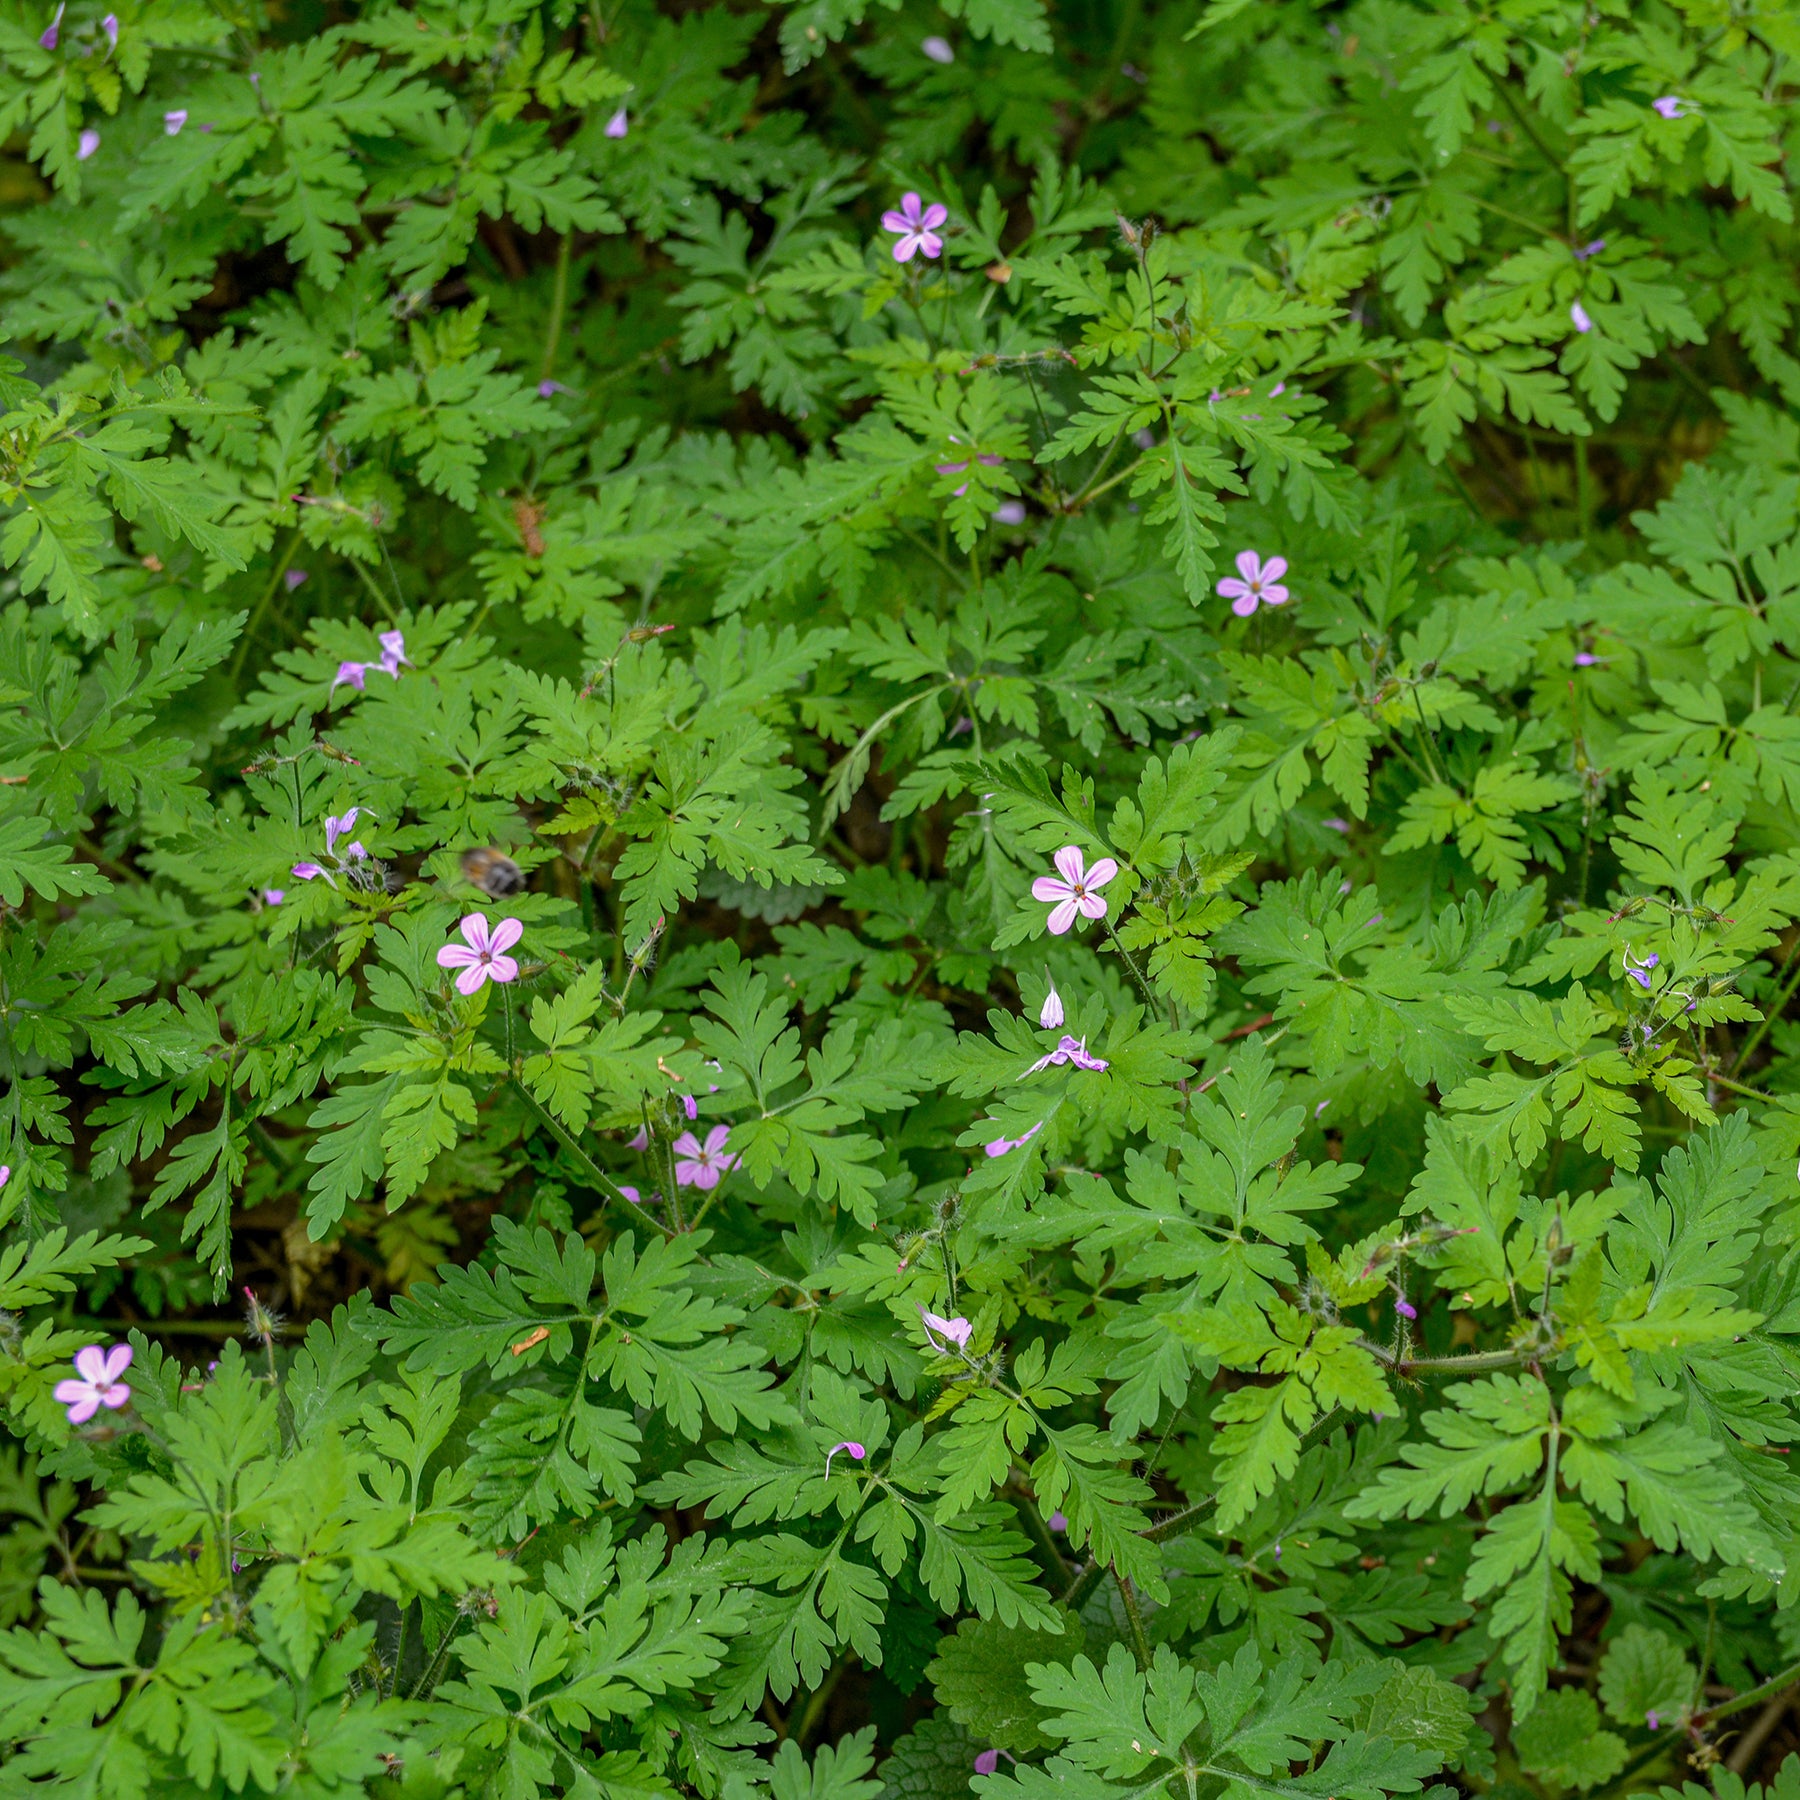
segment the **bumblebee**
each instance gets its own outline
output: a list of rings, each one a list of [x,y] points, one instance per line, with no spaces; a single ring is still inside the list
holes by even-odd
[[[491,848],[477,848],[464,851],[460,860],[461,871],[471,883],[492,898],[502,899],[522,891],[525,885],[525,876],[519,865],[498,850]]]

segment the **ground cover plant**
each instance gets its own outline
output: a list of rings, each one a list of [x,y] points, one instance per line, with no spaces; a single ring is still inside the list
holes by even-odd
[[[1792,190],[1800,14],[1784,0],[799,0],[418,0],[7,0],[0,8],[0,607],[0,1794],[654,1800],[1377,1800],[1414,1794],[1800,1800],[1800,1478],[1800,370]]]

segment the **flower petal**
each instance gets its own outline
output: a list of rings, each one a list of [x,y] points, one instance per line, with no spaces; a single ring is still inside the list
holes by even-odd
[[[724,1150],[728,1141],[730,1127],[720,1123],[709,1130],[705,1142],[705,1153],[709,1156],[716,1156]]]
[[[1236,566],[1246,582],[1257,582],[1261,572],[1260,558],[1255,550],[1246,550],[1239,553],[1235,559]]]
[[[499,920],[494,926],[488,940],[489,948],[496,953],[508,951],[523,937],[524,926],[520,920],[510,917]]]
[[[1268,584],[1280,581],[1285,575],[1289,566],[1288,560],[1280,555],[1270,557],[1263,565],[1261,573],[1266,593]]]
[[[106,1353],[104,1360],[104,1381],[108,1383],[117,1383],[127,1368],[131,1366],[133,1355],[132,1346],[127,1343],[116,1345]]]
[[[1235,577],[1225,577],[1216,584],[1216,591],[1219,596],[1231,599],[1241,599],[1249,596],[1251,591],[1247,584]]]
[[[890,209],[882,214],[882,225],[887,230],[898,233],[911,233],[914,223],[900,212]]]
[[[464,916],[457,929],[469,946],[479,953],[489,951],[491,944],[488,923],[484,914],[476,912]]]
[[[1085,885],[1091,890],[1105,886],[1119,873],[1119,866],[1115,860],[1109,857],[1103,857],[1088,870]]]
[[[926,231],[933,232],[947,223],[949,215],[947,207],[940,203],[933,203],[925,208],[921,222]]]
[[[441,948],[436,955],[437,965],[443,968],[465,968],[473,966],[481,961],[481,953],[462,945],[450,944]]]
[[[699,1158],[703,1153],[702,1146],[699,1140],[693,1132],[684,1132],[675,1139],[672,1147],[677,1158]]]
[[[1082,885],[1085,872],[1085,861],[1081,849],[1075,845],[1066,845],[1057,851],[1053,859],[1055,865],[1066,881],[1072,886]]]
[[[489,970],[485,963],[477,958],[456,980],[455,985],[458,991],[466,997],[475,994],[489,977]]]
[[[509,983],[516,980],[519,974],[519,966],[514,958],[503,955],[491,955],[487,965],[489,978],[498,983]]]
[[[105,1352],[101,1346],[96,1344],[83,1347],[76,1354],[73,1360],[77,1372],[86,1382],[96,1384],[107,1379]]]
[[[1259,602],[1255,594],[1247,592],[1233,601],[1231,609],[1234,614],[1240,617],[1248,617],[1253,615],[1257,609]]]
[[[1283,585],[1265,585],[1262,595],[1263,602],[1271,606],[1277,606],[1285,604],[1289,597],[1289,589]]]
[[[1037,878],[1033,881],[1031,892],[1034,899],[1046,903],[1058,902],[1072,897],[1072,891],[1069,884],[1054,877],[1045,876]]]
[[[1078,903],[1070,897],[1052,909],[1047,921],[1047,928],[1052,935],[1062,935],[1068,933],[1076,920]],[[1102,913],[1105,905],[1102,901]]]

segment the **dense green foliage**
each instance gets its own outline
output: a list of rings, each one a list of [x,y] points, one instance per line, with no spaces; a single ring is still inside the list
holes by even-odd
[[[1800,12],[1787,0],[778,0],[259,5],[258,0],[9,0],[0,15],[0,337],[0,1076],[0,1794],[755,1800],[1375,1800],[1424,1792],[1800,1800],[1786,1696],[1800,1657],[1800,627],[1800,279],[1786,153],[1800,125]]]

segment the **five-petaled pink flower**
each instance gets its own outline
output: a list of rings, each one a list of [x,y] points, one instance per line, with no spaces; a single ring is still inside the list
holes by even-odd
[[[865,1460],[866,1448],[862,1443],[851,1440],[843,1440],[831,1446],[827,1453],[825,1474],[829,1477],[833,1458],[840,1453],[845,1453],[857,1461]]]
[[[928,1336],[935,1342],[940,1337],[959,1348],[966,1346],[972,1333],[972,1322],[959,1316],[948,1318],[935,1314],[920,1306],[919,1311]]]
[[[1061,1037],[1057,1048],[1036,1061],[1020,1076],[1020,1080],[1049,1066],[1069,1064],[1089,1072],[1104,1072],[1109,1066],[1108,1061],[1094,1056],[1087,1051],[1085,1036],[1081,1040],[1066,1034]]]
[[[693,1132],[685,1132],[675,1139],[673,1149],[676,1156],[676,1178],[679,1185],[711,1190],[717,1186],[723,1174],[735,1166],[740,1158],[726,1151],[729,1134],[729,1126],[717,1125],[710,1130],[703,1145]]]
[[[80,1425],[91,1419],[102,1406],[117,1410],[129,1401],[131,1390],[120,1378],[132,1362],[133,1348],[123,1344],[106,1351],[97,1345],[87,1346],[77,1352],[74,1362],[78,1378],[60,1381],[53,1390],[54,1400],[68,1408],[70,1424]]]
[[[919,193],[909,192],[903,195],[900,208],[883,213],[882,224],[886,230],[899,234],[893,253],[894,260],[905,263],[921,252],[928,258],[938,258],[944,245],[939,230],[947,221],[949,215],[946,207],[939,202],[923,207]]]
[[[1040,877],[1033,881],[1032,892],[1033,899],[1053,905],[1047,923],[1051,935],[1063,935],[1070,930],[1078,916],[1093,919],[1105,918],[1108,902],[1097,892],[1118,874],[1118,864],[1112,858],[1101,858],[1089,869],[1078,846],[1068,845],[1057,851],[1053,860],[1062,877]]]
[[[448,944],[438,951],[436,960],[440,967],[462,969],[454,984],[465,997],[475,994],[485,982],[509,983],[517,979],[520,970],[517,961],[504,953],[518,943],[523,934],[523,923],[515,918],[502,919],[491,927],[484,914],[472,913],[463,918],[458,928],[465,941],[464,945]]]
[[[1264,562],[1254,550],[1240,552],[1235,561],[1241,577],[1225,577],[1217,583],[1217,594],[1232,601],[1232,612],[1241,617],[1248,617],[1255,613],[1259,605],[1279,606],[1287,602],[1289,595],[1287,587],[1281,584],[1289,566],[1286,558],[1276,555]]]

